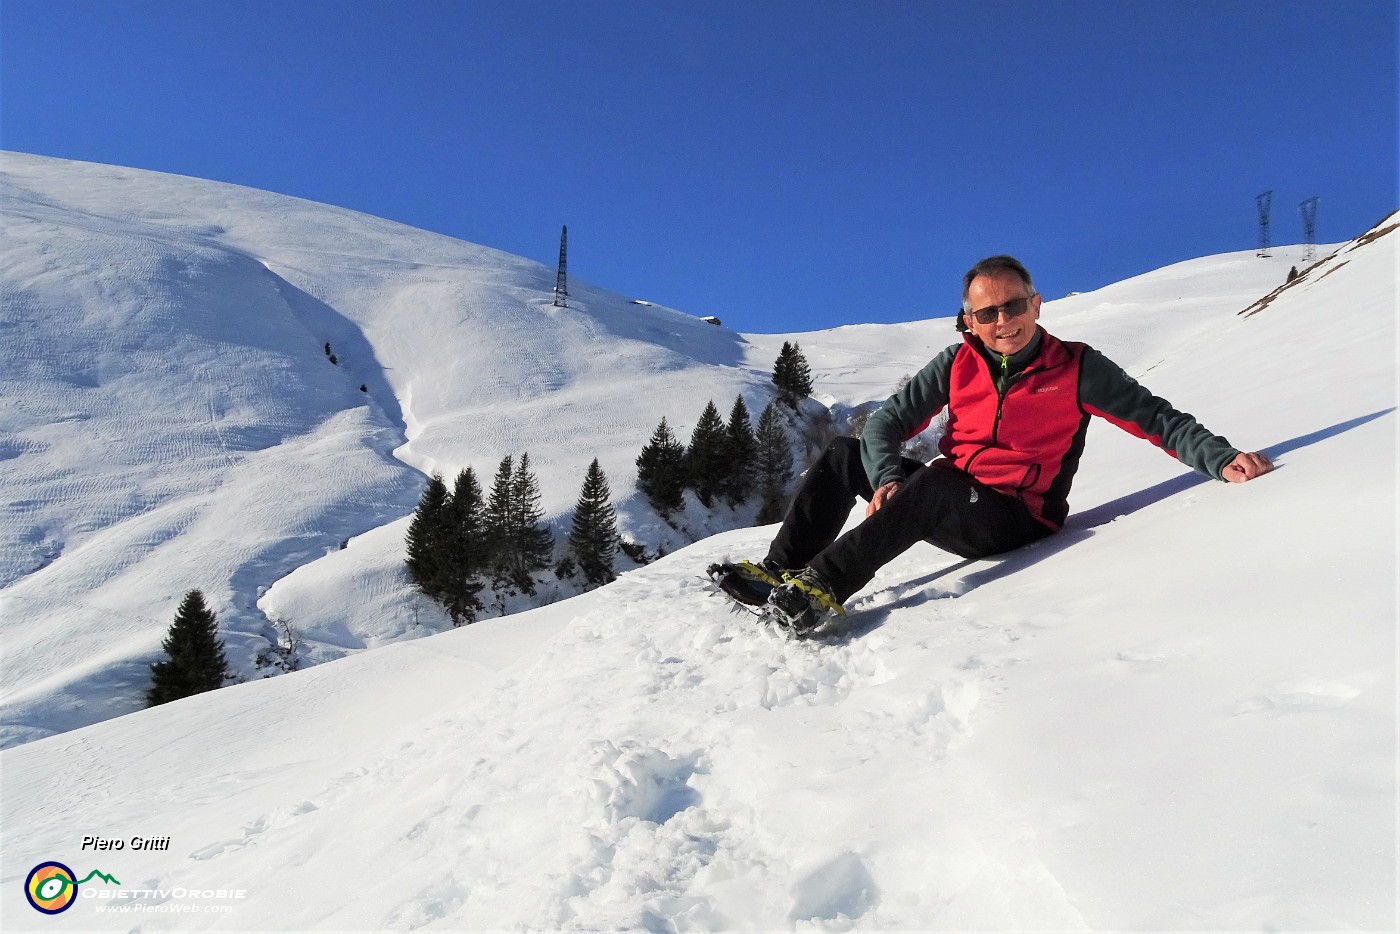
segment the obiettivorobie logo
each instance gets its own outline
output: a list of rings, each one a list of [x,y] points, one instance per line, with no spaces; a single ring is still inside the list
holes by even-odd
[[[39,912],[52,915],[67,910],[76,900],[79,886],[97,878],[109,884],[121,885],[120,881],[105,873],[95,869],[79,881],[75,873],[64,864],[54,861],[48,861],[36,866],[28,875],[25,882],[25,893],[29,904]]]

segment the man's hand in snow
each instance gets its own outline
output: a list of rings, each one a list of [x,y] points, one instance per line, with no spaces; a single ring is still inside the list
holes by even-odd
[[[1258,453],[1242,453],[1236,456],[1232,462],[1225,467],[1222,473],[1223,479],[1230,482],[1241,483],[1255,478],[1274,469],[1272,461],[1265,455]]]

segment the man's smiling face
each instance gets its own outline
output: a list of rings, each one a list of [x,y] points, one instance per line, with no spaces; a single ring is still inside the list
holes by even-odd
[[[964,314],[966,324],[988,349],[1000,354],[1009,356],[1024,348],[1034,335],[1042,300],[1038,294],[1028,296],[1028,288],[1014,272],[1007,271],[975,277],[968,287],[968,305],[974,311]],[[996,308],[1018,299],[1027,299],[1025,312],[1015,317],[1009,315],[1006,308],[1001,308],[994,321],[984,324],[977,319],[975,311]]]

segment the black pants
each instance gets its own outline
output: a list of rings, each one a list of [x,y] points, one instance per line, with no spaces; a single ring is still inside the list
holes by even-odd
[[[1015,549],[1053,533],[1050,527],[1038,521],[1020,500],[989,488],[962,471],[937,461],[930,467],[908,458],[902,462],[907,479],[881,510],[838,538],[858,495],[868,501],[874,494],[861,461],[859,440],[845,437],[836,439],[807,473],[767,557],[790,570],[809,566],[831,585],[834,597],[843,602],[867,584],[881,567],[921,540],[963,557],[982,557]]]

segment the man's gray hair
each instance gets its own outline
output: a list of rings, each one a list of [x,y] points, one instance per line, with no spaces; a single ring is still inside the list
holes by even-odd
[[[981,260],[968,271],[963,278],[962,305],[964,314],[972,311],[968,298],[971,283],[979,276],[989,276],[1010,273],[1018,277],[1026,287],[1028,295],[1034,295],[1036,291],[1030,274],[1023,264],[1010,255],[998,255]]]

